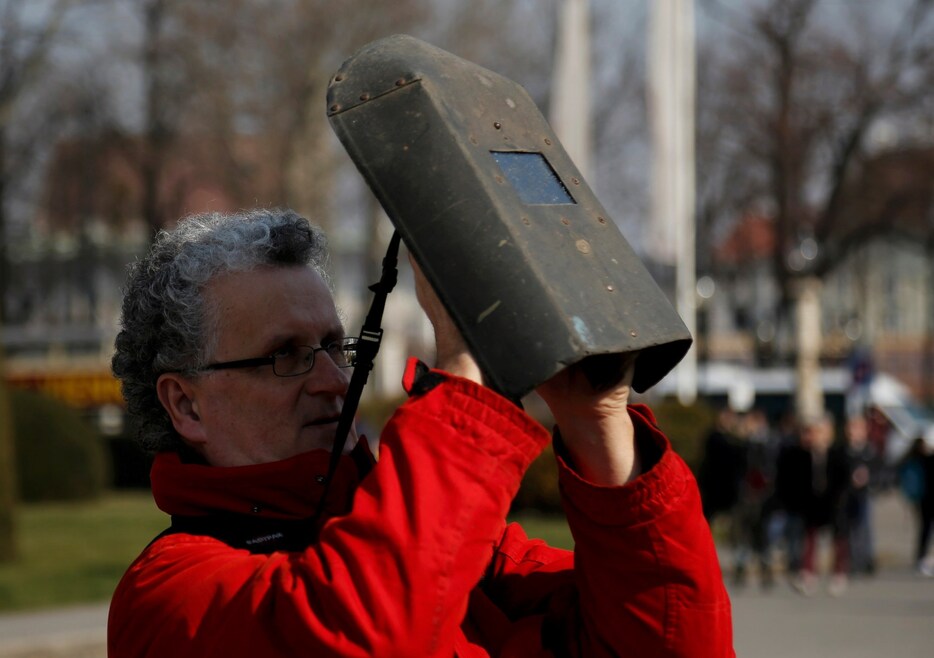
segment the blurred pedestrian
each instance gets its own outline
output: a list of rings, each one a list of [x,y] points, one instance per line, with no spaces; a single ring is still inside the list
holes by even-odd
[[[760,576],[760,584],[765,588],[769,588],[773,582],[771,559],[771,543],[769,535],[769,524],[774,506],[774,488],[775,466],[779,444],[779,437],[772,429],[764,412],[760,409],[753,409],[742,417],[738,433],[741,438],[743,474],[740,483],[738,500],[731,515],[734,553],[734,585],[744,585],[749,561],[754,559]]]
[[[850,476],[845,498],[845,510],[850,556],[850,574],[872,575],[875,570],[874,543],[872,523],[870,488],[872,484],[872,465],[876,459],[875,451],[868,439],[868,424],[864,415],[856,415],[848,418],[844,427],[845,451]]]
[[[749,524],[746,517],[749,512],[743,503],[742,492],[746,470],[747,448],[741,416],[728,406],[719,411],[716,424],[705,440],[703,457],[698,477],[704,514],[712,528],[719,523],[733,560],[732,571],[732,580],[735,585],[744,585],[746,574],[746,564],[750,550],[750,539],[747,534]]]
[[[848,486],[849,476],[845,454],[840,446],[833,446],[834,426],[832,416],[825,414],[802,421],[799,443],[783,449],[778,461],[776,477],[776,492],[787,515],[787,541],[789,557],[788,568],[793,588],[806,595],[812,595],[816,590],[818,582],[817,567],[818,540],[825,530],[830,530],[833,547],[833,564],[829,590],[832,595],[840,595],[846,589],[848,566],[848,545],[843,498]]]
[[[883,490],[895,485],[897,477],[894,466],[886,459],[888,448],[888,437],[893,428],[891,423],[877,406],[869,406],[866,411],[868,442],[874,453],[874,458],[871,468],[871,474],[872,486],[874,490]]]
[[[705,439],[703,455],[698,475],[698,482],[702,498],[704,515],[712,525],[717,516],[733,509],[739,498],[739,490],[745,467],[745,456],[739,433],[739,416],[728,406],[718,412],[716,424]]]
[[[917,437],[913,442],[908,452],[899,464],[898,471],[899,487],[914,508],[918,519],[918,531],[915,555],[916,570],[923,576],[934,577],[934,558],[928,555],[932,525],[934,521],[934,453],[922,437]]]

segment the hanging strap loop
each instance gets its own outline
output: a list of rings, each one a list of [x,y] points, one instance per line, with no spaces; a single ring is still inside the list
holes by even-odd
[[[323,492],[314,517],[313,527],[317,529],[324,510],[334,475],[338,467],[345,444],[354,420],[361,396],[380,346],[383,333],[381,325],[387,297],[396,285],[398,277],[398,257],[401,241],[401,235],[396,230],[391,237],[383,262],[380,280],[368,287],[374,294],[371,305],[360,332],[355,365],[336,430]]]

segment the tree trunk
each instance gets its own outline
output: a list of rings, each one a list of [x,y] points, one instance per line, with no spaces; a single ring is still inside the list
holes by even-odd
[[[14,519],[16,483],[16,471],[14,461],[12,411],[8,401],[6,389],[3,346],[0,342],[0,562],[10,561],[16,557],[16,549]],[[5,153],[4,149],[5,139],[4,131],[0,129],[0,329],[5,316],[9,270],[7,248],[7,240],[5,204]]]
[[[9,288],[9,281],[10,273],[8,247],[8,218],[6,212],[6,153],[5,149],[6,141],[6,130],[0,125],[0,319],[9,317],[8,308],[7,292]]]
[[[820,299],[821,281],[816,277],[810,276],[798,280],[795,290],[796,296],[796,390],[795,399],[797,416],[801,419],[813,419],[824,413],[824,401],[820,378],[821,322],[821,312]]]
[[[12,410],[8,399],[4,375],[5,371],[2,345],[0,345],[0,563],[13,561],[17,555],[17,547],[15,527],[16,495],[16,474],[12,414]]]
[[[924,361],[922,387],[924,401],[929,405],[934,405],[934,225],[929,230],[929,234],[925,247],[928,270],[927,274],[928,280],[925,318]],[[934,215],[934,208],[928,211]],[[934,224],[934,216],[932,217],[932,224]]]
[[[167,146],[170,140],[170,133],[163,116],[164,111],[161,105],[166,102],[166,93],[163,81],[164,56],[160,40],[167,8],[165,0],[155,0],[145,7],[143,66],[143,73],[145,80],[145,119],[141,174],[142,188],[141,213],[153,239],[163,225],[164,221],[161,194],[161,184]]]
[[[291,124],[285,135],[286,142],[282,149],[282,191],[278,197],[291,208],[308,218],[330,236],[335,224],[335,217],[340,217],[340,210],[334,207],[335,172],[337,168],[333,143],[325,114],[317,104],[327,86],[327,73],[316,71],[309,72],[310,80],[306,88],[305,96],[298,102],[299,106],[290,118]]]

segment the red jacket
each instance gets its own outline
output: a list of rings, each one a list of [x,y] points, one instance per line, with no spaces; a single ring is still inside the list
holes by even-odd
[[[382,432],[379,463],[357,485],[353,460],[345,458],[329,496],[328,518],[317,540],[301,551],[252,552],[207,536],[179,532],[156,539],[129,568],[112,597],[108,630],[110,658],[165,657],[428,656],[461,657],[604,656],[717,658],[733,656],[730,606],[693,476],[656,427],[646,407],[631,407],[638,441],[662,453],[653,467],[625,487],[599,487],[584,481],[559,457],[559,479],[576,552],[552,549],[503,521],[524,472],[550,438],[546,431],[507,400],[471,382],[433,372],[421,390],[399,409]],[[232,514],[270,524],[270,531],[247,541],[260,543],[280,537],[276,524],[311,517],[321,491],[315,477],[326,472],[328,454],[318,451],[275,463],[229,469],[182,463],[176,455],[159,454],[151,471],[154,496],[160,509],[177,516]]]

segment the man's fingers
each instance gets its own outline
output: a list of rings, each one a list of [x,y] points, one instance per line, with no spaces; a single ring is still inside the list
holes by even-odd
[[[597,355],[586,358],[579,363],[581,371],[595,391],[607,391],[619,385],[629,385],[632,380],[635,360],[637,353],[616,353],[618,354]]]

